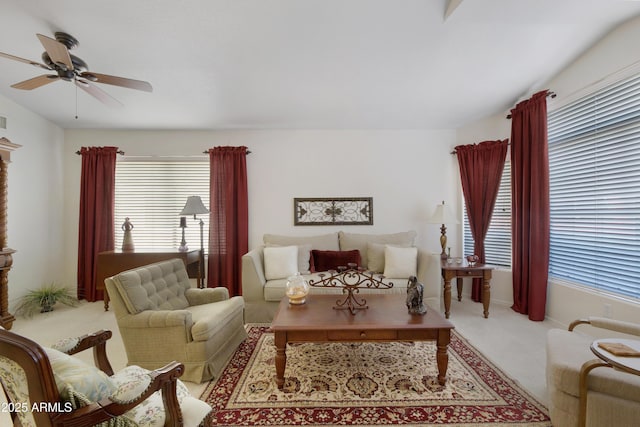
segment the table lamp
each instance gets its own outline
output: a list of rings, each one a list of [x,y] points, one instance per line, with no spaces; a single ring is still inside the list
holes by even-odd
[[[440,242],[442,250],[441,255],[441,259],[446,259],[448,255],[445,250],[447,245],[446,226],[445,224],[459,224],[458,220],[451,211],[443,200],[442,204],[438,204],[434,212],[428,221],[429,223],[434,224],[441,224],[441,231]]]
[[[180,213],[179,216],[193,215],[195,221],[197,215],[206,214],[210,212],[204,205],[202,201],[200,196],[189,196],[185,205],[183,209]],[[203,233],[203,229],[204,223],[202,219],[199,220],[200,230],[201,252],[200,270],[201,286],[204,287],[205,280],[204,282],[205,275],[204,272],[204,256]]]

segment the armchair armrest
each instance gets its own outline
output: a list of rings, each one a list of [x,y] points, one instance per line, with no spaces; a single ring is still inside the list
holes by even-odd
[[[112,332],[108,330],[100,330],[90,334],[86,334],[76,338],[72,338],[60,341],[52,347],[67,354],[72,355],[91,348],[93,349],[93,354],[95,365],[105,373],[110,376],[114,373],[106,354],[106,343],[112,336]]]
[[[588,324],[594,327],[600,328],[635,336],[640,336],[640,324],[600,317],[589,317],[586,319],[578,319],[570,324],[568,330],[572,332],[577,325]]]
[[[186,310],[148,310],[135,314],[129,314],[118,319],[120,328],[162,328],[174,326],[185,326],[185,329],[190,331],[193,324],[192,314]]]
[[[418,263],[417,278],[424,286],[424,295],[425,303],[427,303],[434,308],[439,309],[442,299],[442,279],[440,261],[440,255],[431,253],[421,249],[418,249]]]
[[[147,388],[139,395],[131,400],[121,402],[111,398],[106,398],[71,412],[60,412],[53,420],[53,424],[57,426],[80,427],[90,421],[93,425],[123,414],[137,406],[158,390],[162,390],[162,397],[165,409],[165,426],[177,426],[182,425],[182,415],[177,396],[177,380],[184,372],[184,364],[174,361],[165,366],[150,372],[151,382]]]
[[[252,250],[242,256],[242,295],[246,302],[260,301],[264,301],[264,287],[266,283],[266,278],[264,274],[263,255],[263,251],[261,247]]]
[[[223,287],[218,287],[214,288],[195,289],[193,288],[189,289],[185,292],[185,296],[188,301],[190,306],[193,306],[217,302],[229,299],[229,293],[227,288]]]

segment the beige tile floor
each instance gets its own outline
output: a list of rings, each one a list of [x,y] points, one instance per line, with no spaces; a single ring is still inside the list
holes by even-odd
[[[484,319],[482,315],[482,305],[471,301],[466,297],[460,302],[453,299],[450,318],[457,330],[488,358],[518,382],[542,403],[546,404],[545,369],[545,339],[547,330],[553,327],[550,322],[532,322],[525,316],[515,313],[508,307],[495,303],[490,307],[490,318]],[[56,306],[54,312],[39,314],[30,319],[17,318],[11,331],[31,338],[43,345],[49,345],[62,338],[81,335],[101,329],[109,329],[113,331],[113,336],[107,347],[109,358],[116,371],[126,366],[126,357],[113,313],[109,311],[105,312],[102,302],[88,303],[83,301],[78,307]],[[185,382],[194,396],[200,396],[206,385]],[[83,352],[80,357],[88,363],[93,363],[91,352]],[[0,414],[0,425],[6,425],[2,417],[7,414]]]

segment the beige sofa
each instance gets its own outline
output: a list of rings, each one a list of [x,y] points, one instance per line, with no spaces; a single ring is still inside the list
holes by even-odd
[[[181,379],[200,383],[218,376],[238,346],[247,336],[244,326],[244,299],[238,296],[230,298],[226,288],[214,288],[202,289],[192,288],[183,262],[178,258],[125,271],[105,280],[105,284],[111,300],[119,329],[124,343],[129,365],[137,365],[147,369],[155,369],[175,360],[184,364],[185,371]]]
[[[311,236],[289,236],[265,234],[263,238],[264,245],[250,251],[242,257],[242,291],[245,302],[245,322],[271,322],[280,300],[285,296],[287,277],[296,272],[300,272],[307,280],[311,279],[320,280],[319,274],[310,271],[313,267],[309,262],[311,251],[358,251],[360,255],[360,266],[365,269],[378,272],[385,275],[384,281],[393,283],[392,289],[364,289],[361,293],[374,292],[406,293],[406,287],[411,271],[424,286],[424,303],[435,309],[440,311],[441,297],[441,275],[439,254],[430,254],[415,247],[416,231],[387,234],[361,234],[341,231],[333,233]],[[312,287],[311,294],[328,293],[339,293],[340,289],[328,289]],[[295,260],[291,259],[291,246],[296,246],[297,256]],[[297,265],[291,266],[294,261]],[[282,268],[283,264],[289,267]]]
[[[594,327],[609,331],[605,335],[613,337],[623,337],[637,339],[640,334],[640,325],[632,323],[597,317],[591,317],[585,320],[581,320],[571,323],[569,330],[553,329],[548,332],[546,348],[547,356],[546,377],[549,402],[549,413],[554,427],[578,427],[580,396],[579,381],[581,369],[586,361],[599,360],[589,348],[595,338],[573,329],[579,325],[588,324]],[[640,418],[640,376],[622,372],[606,367],[597,367],[588,373],[586,419],[586,426],[627,426],[638,425]]]

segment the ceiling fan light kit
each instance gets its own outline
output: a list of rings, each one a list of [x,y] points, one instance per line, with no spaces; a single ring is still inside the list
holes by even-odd
[[[79,45],[78,40],[69,34],[62,32],[54,32],[55,39],[40,34],[36,35],[45,49],[41,57],[43,63],[36,62],[9,54],[0,52],[1,57],[29,64],[55,73],[57,74],[45,74],[10,85],[14,88],[24,90],[32,90],[61,79],[72,82],[90,95],[109,106],[123,106],[120,102],[94,84],[99,83],[106,84],[149,92],[152,92],[152,87],[149,82],[99,73],[89,72],[87,62],[68,52]]]

